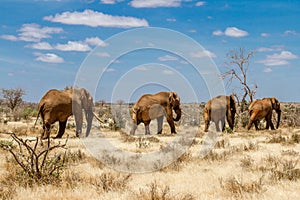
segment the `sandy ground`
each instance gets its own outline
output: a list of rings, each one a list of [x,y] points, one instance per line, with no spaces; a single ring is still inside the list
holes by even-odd
[[[66,168],[63,176],[70,174],[78,176],[78,180],[69,181],[63,180],[60,187],[52,185],[36,185],[32,187],[22,187],[15,184],[15,189],[11,197],[15,199],[147,199],[151,199],[150,189],[154,183],[158,185],[159,191],[169,187],[166,197],[170,199],[187,199],[188,195],[192,199],[300,199],[300,163],[296,161],[300,158],[300,144],[296,142],[289,142],[293,134],[300,134],[300,129],[284,128],[272,131],[239,130],[233,133],[225,133],[215,134],[202,132],[203,127],[178,127],[178,135],[170,135],[166,126],[163,135],[155,135],[155,128],[151,128],[151,136],[145,137],[142,125],[135,137],[126,135],[127,129],[123,130],[126,134],[115,131],[99,130],[96,126],[88,138],[75,138],[74,129],[68,129],[63,139],[52,140],[53,144],[65,141],[68,134],[67,150],[75,152],[79,150],[86,158],[73,163]],[[6,125],[0,124],[0,140],[12,140],[8,133],[15,132],[23,138],[34,138],[39,135],[41,128],[32,129],[31,125],[23,126],[24,124],[12,124]],[[124,188],[118,188],[106,191],[101,189],[101,184],[96,184],[100,176],[109,173],[116,177],[130,175]],[[283,168],[287,162],[293,162],[294,169],[298,169],[299,174],[295,174],[296,181],[285,178],[276,178],[275,171],[285,172]],[[4,178],[9,171],[6,166],[11,156],[7,151],[0,149],[0,176]],[[285,138],[286,141],[270,142],[273,138]],[[271,163],[271,159],[275,160],[276,166]],[[1,183],[2,188],[7,187]],[[76,185],[71,187],[70,183]]]

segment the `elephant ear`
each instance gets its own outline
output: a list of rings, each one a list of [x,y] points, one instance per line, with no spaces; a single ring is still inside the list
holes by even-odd
[[[230,108],[233,110],[235,110],[235,99],[233,94],[231,94],[230,97]]]
[[[91,105],[93,101],[93,100],[92,96],[83,88],[81,88],[80,91],[80,95],[81,105],[82,103],[83,108],[87,108],[93,106]]]
[[[173,107],[176,102],[176,100],[179,101],[179,98],[176,92],[170,92],[169,97],[170,106],[171,104]]]

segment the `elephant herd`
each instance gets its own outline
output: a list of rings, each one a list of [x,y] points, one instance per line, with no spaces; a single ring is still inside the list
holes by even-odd
[[[41,99],[38,105],[38,114],[35,123],[35,125],[40,115],[42,119],[43,125],[42,139],[50,138],[50,129],[52,124],[58,121],[59,123],[59,129],[55,138],[61,138],[64,134],[68,118],[72,115],[74,115],[76,126],[76,136],[79,137],[82,133],[83,115],[82,109],[85,113],[85,118],[87,122],[87,126],[85,135],[88,136],[91,130],[93,117],[102,122],[93,111],[94,108],[93,99],[89,92],[83,88],[79,89],[75,88],[62,91],[53,89],[48,91]],[[160,92],[155,94],[146,94],[140,97],[138,101],[132,106],[132,126],[130,134],[134,135],[138,125],[144,123],[146,136],[150,134],[149,123],[150,125],[151,120],[157,120],[157,134],[162,134],[163,118],[166,117],[172,133],[176,133],[174,121],[180,121],[182,110],[181,112],[180,96],[175,92]],[[217,132],[221,130],[219,125],[221,124],[222,132],[225,128],[225,120],[231,129],[233,130],[236,111],[236,103],[233,95],[228,96],[220,95],[208,101],[205,105],[203,113],[205,124],[204,132],[207,132],[211,121],[215,124]],[[248,108],[250,119],[247,128],[249,130],[254,122],[256,130],[258,130],[258,122],[265,117],[266,123],[266,129],[275,129],[271,119],[273,110],[277,112],[278,116],[276,128],[279,126],[281,113],[279,101],[274,97],[272,98],[265,98],[252,102]],[[176,118],[173,117],[173,110],[176,114]]]

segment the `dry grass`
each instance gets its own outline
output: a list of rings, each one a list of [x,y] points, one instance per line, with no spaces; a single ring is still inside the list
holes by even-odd
[[[139,191],[139,192],[133,194],[132,197],[133,200],[177,200],[194,200],[195,198],[193,195],[189,194],[172,194],[170,191],[170,187],[167,185],[163,185],[159,184],[155,181],[150,184],[146,186],[148,187],[144,189],[140,188]]]
[[[156,171],[139,174],[122,173],[109,168],[93,157],[88,152],[78,139],[70,138],[66,149],[65,168],[58,182],[41,184],[32,184],[29,188],[15,171],[16,166],[9,156],[8,152],[0,149],[0,199],[39,199],[43,200],[50,199],[121,199],[125,200],[130,199],[176,199],[275,199],[295,199],[299,188],[300,174],[298,158],[300,153],[300,146],[298,142],[299,132],[289,129],[288,130],[251,132],[249,136],[246,132],[230,134],[224,133],[220,135],[212,148],[204,157],[200,157],[200,151],[204,144],[205,133],[197,134],[194,138],[184,137],[174,142],[176,136],[162,135],[152,135],[148,137],[134,137],[121,134],[106,134],[106,137],[111,137],[115,143],[132,152],[140,152],[138,155],[155,151],[162,151],[162,155],[173,152],[176,159],[167,166],[162,168],[162,163],[156,162]],[[124,161],[108,153],[104,157],[114,166],[122,165]],[[0,145],[10,145],[10,141],[5,135],[1,135]],[[187,149],[179,156],[178,145]],[[282,145],[291,140],[293,145]],[[268,143],[271,139],[276,142]],[[23,184],[16,184],[20,180]],[[171,142],[175,144],[168,146]],[[284,142],[282,138],[287,138]],[[279,138],[278,140],[271,138]]]

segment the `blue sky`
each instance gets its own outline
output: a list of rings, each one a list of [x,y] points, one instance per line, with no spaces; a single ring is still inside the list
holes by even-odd
[[[289,102],[294,101],[300,102],[300,53],[299,49],[300,43],[300,1],[277,1],[224,1],[220,0],[210,1],[174,0],[68,0],[35,0],[29,1],[15,0],[2,0],[0,6],[0,88],[13,88],[20,87],[26,90],[25,100],[37,102],[47,90],[54,88],[62,89],[67,85],[73,85],[80,69],[95,53],[99,57],[95,62],[110,59],[111,54],[105,52],[109,44],[108,40],[117,34],[136,29],[154,27],[162,28],[178,32],[200,44],[204,48],[203,53],[212,60],[220,72],[228,70],[225,64],[227,60],[226,55],[230,50],[243,47],[248,51],[256,52],[250,63],[248,71],[248,83],[258,85],[256,98],[275,96],[281,101]],[[97,100],[103,99],[107,101],[122,99],[134,101],[143,93],[150,93],[165,89],[178,91],[184,101],[206,101],[210,97],[205,80],[199,76],[195,76],[195,70],[188,61],[175,52],[168,52],[154,48],[130,52],[115,59],[105,70],[99,82],[95,83],[98,91],[92,92]],[[128,86],[133,84],[143,77],[150,77],[150,71],[155,75],[152,82],[141,87],[137,86],[128,94],[122,94]],[[164,37],[163,40],[169,40],[178,47],[185,49],[183,41],[174,41],[173,38]],[[238,85],[234,83],[229,87],[225,87],[227,93],[234,91],[239,93]],[[189,86],[196,94],[197,98],[185,93]],[[139,69],[138,77],[128,74],[134,69]],[[157,84],[155,77],[165,81],[164,84]],[[193,53],[192,57],[201,59],[203,55]],[[152,35],[148,35],[150,43]]]

